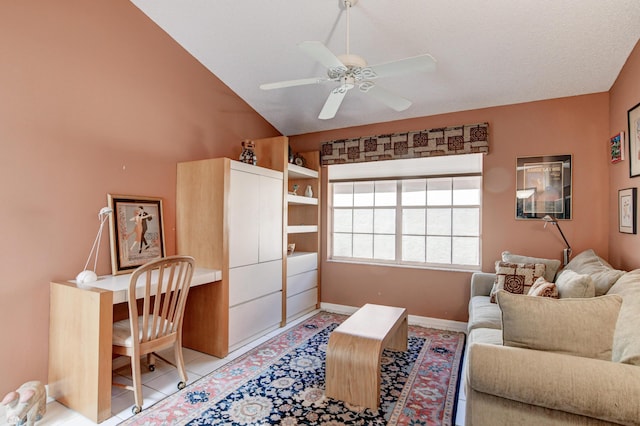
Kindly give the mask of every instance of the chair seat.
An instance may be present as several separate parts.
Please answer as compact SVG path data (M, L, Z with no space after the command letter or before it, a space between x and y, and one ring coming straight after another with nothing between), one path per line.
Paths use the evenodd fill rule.
M131 330L129 318L115 322L113 325L113 331L112 344L118 346L129 347L133 347L134 341L131 335ZM143 318L141 315L138 319L138 325L140 332L140 339L142 336L142 324ZM148 327L151 331L153 324L153 317L149 317L148 322ZM170 324L168 328L172 328L172 324Z

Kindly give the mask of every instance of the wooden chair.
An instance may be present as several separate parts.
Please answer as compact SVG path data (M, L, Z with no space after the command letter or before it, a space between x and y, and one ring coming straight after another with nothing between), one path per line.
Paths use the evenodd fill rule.
M116 383L114 385L134 391L135 404L131 411L136 414L142 410L143 401L141 377L140 357L146 354L150 371L155 369L154 356L178 368L181 380L178 384L178 389L184 388L188 379L184 366L182 350L182 329L183 315L195 265L194 258L187 256L171 256L152 261L139 267L132 273L128 294L129 318L113 324L113 354L131 357L133 386ZM175 364L158 355L156 351L174 347ZM144 287L135 288L144 282Z

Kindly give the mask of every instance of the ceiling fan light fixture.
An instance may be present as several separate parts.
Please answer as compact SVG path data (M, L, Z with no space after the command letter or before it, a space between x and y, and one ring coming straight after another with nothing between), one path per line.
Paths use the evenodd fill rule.
M344 54L342 55L338 55L338 59L348 68L350 67L357 68L362 68L367 67L367 63L365 59L358 55L352 54Z

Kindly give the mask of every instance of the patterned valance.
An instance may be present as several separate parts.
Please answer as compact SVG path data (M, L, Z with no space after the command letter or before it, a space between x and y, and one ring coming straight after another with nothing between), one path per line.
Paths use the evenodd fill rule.
M386 160L474 153L489 153L488 130L488 122L479 124L466 125L409 132L339 140L323 143L321 147L321 164L326 165Z

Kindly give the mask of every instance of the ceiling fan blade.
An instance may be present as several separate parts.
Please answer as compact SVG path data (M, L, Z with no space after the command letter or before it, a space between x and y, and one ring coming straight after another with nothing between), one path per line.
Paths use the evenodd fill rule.
M367 89L362 91L385 104L396 111L403 111L409 108L412 104L412 102L379 86L370 84L370 85Z
M344 64L322 43L318 41L306 41L298 44L299 47L312 58L319 62L327 68L334 68L338 67L345 68Z
M323 120L330 119L334 118L348 90L346 86L344 85L331 91L318 117L318 118Z
M329 79L317 78L307 78L303 79L290 80L270 83L261 84L259 87L263 90L269 90L283 88L298 86L323 83Z
M417 56L390 62L380 64L368 67L375 73L375 78L404 74L415 72L430 72L435 70L436 66L436 61L430 54L425 54Z

